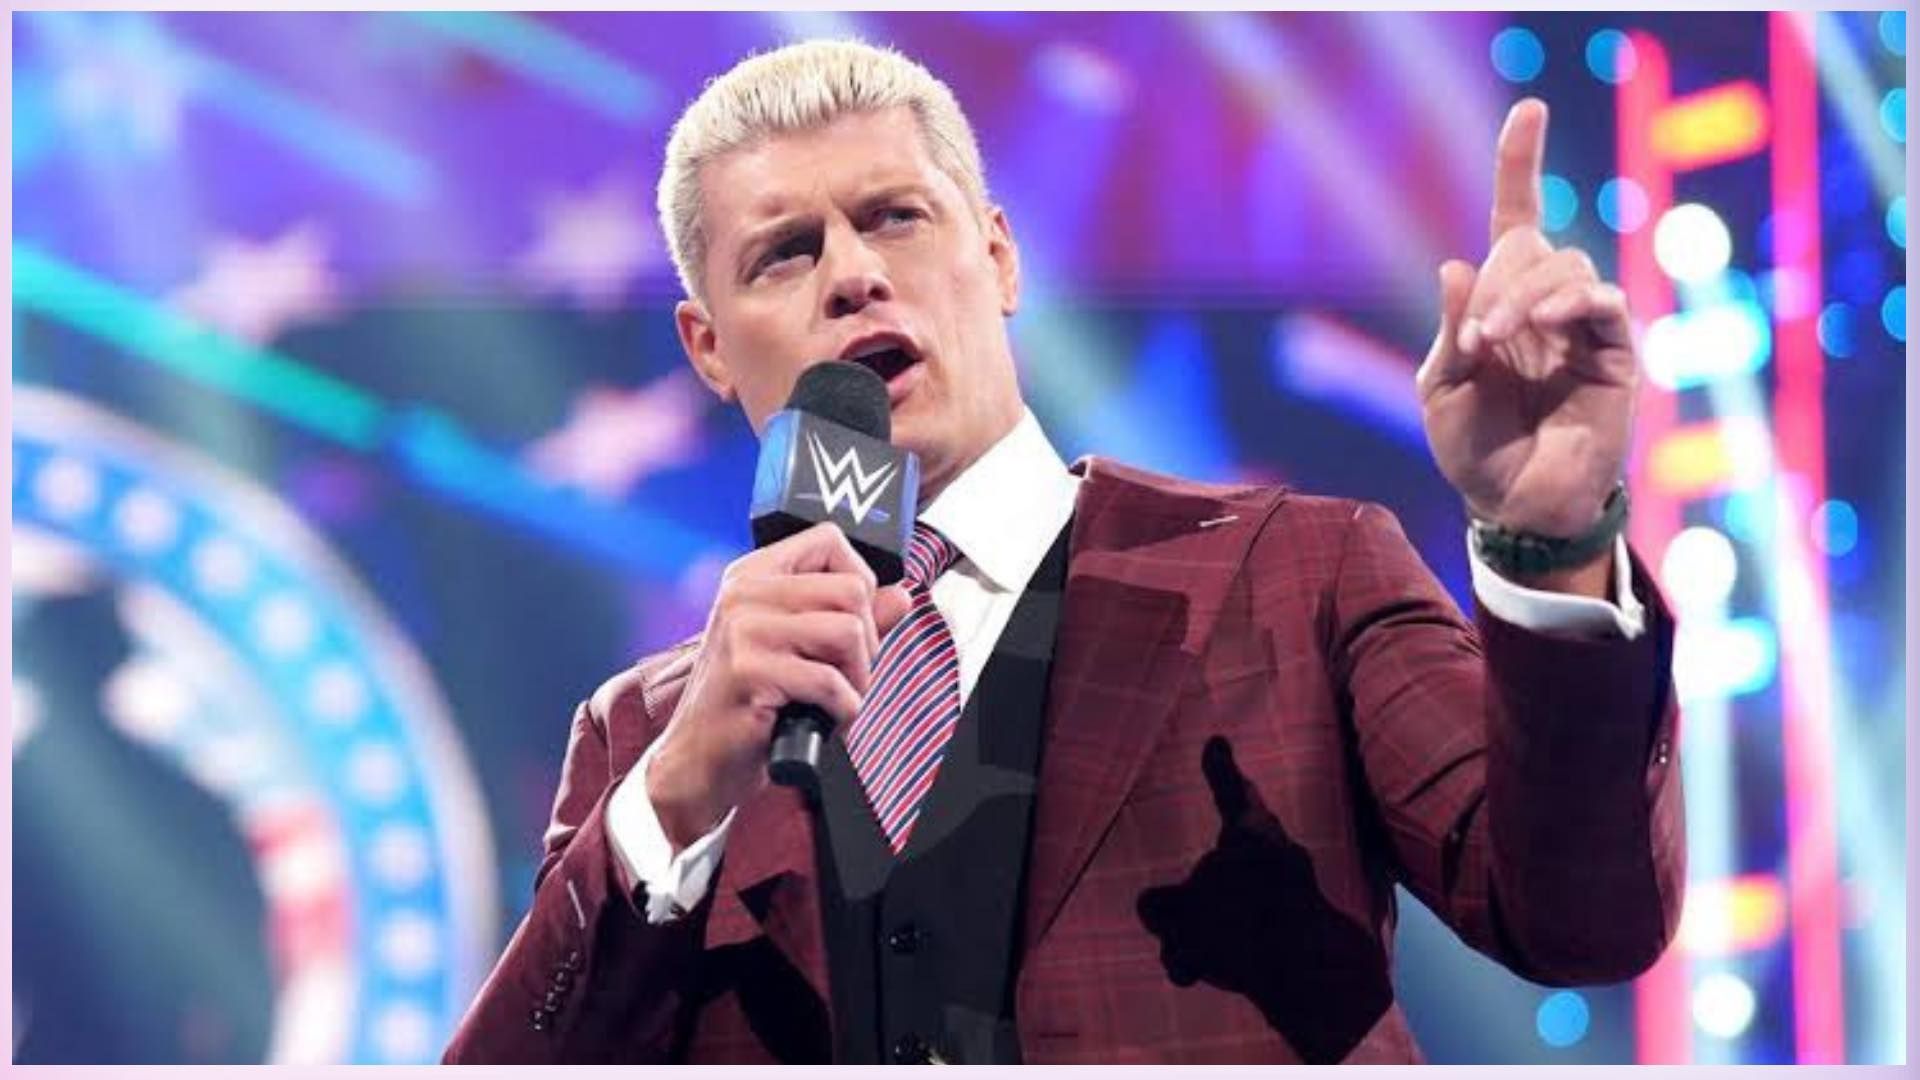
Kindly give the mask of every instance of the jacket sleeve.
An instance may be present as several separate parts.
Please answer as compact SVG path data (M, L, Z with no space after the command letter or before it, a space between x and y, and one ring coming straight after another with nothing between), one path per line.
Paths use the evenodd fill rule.
M1684 829L1670 664L1674 623L1637 557L1631 585L1647 607L1647 631L1634 639L1582 639L1530 632L1479 611L1471 628L1414 551L1391 513L1363 503L1353 510L1330 591L1330 650L1363 767L1400 880L1468 943L1531 981L1552 984L1614 982L1636 976L1654 963L1676 930L1684 885Z
M680 1020L694 986L710 900L704 901L684 918L658 925L647 922L644 896L634 896L605 825L608 798L638 754L616 744L621 739L651 739L640 672L633 670L615 679L576 710L531 906L457 1029L443 1057L444 1063L658 1063L671 1058ZM613 725L630 723L634 732L615 732Z

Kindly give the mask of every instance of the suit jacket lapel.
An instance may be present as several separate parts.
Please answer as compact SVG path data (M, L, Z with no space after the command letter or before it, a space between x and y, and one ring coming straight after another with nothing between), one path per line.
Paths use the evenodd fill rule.
M763 932L800 972L831 1012L814 858L814 831L811 815L799 793L791 789L772 785L740 808L729 833L721 866L711 888L714 901L706 929L706 945L713 947L744 942ZM685 686L693 655L689 650L679 662L659 671L645 693L648 712L656 717L670 717ZM619 751L628 763L638 759L644 746L641 742Z
M1231 583L1273 499L1250 488L1244 501L1218 495L1219 490L1181 492L1099 459L1082 459L1072 468L1085 476L1075 510L1064 602L1049 689L1047 727L1041 757L1022 947L1023 956L1044 936L1153 747L1182 689L1189 666L1206 641Z
M811 813L795 789L771 786L741 808L728 834L726 851L714 889L715 907L708 922L707 941L709 947L744 941L762 932L805 978L831 1015L832 1003L829 988L814 857L815 841Z

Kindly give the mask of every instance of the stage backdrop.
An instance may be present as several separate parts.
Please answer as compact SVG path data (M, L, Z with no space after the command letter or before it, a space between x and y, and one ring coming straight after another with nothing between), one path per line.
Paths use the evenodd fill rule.
M650 206L667 126L704 81L750 51L813 35L856 35L901 46L950 82L977 125L993 186L1021 239L1028 295L1012 327L1029 400L1059 447L1213 480L1257 478L1386 503L1464 605L1463 513L1429 462L1411 377L1433 329L1439 261L1484 256L1493 138L1510 101L1534 93L1553 108L1543 195L1551 237L1584 246L1631 293L1650 368L1633 466L1634 536L1677 606L1691 879L1685 923L1670 956L1636 984L1571 990L1531 987L1467 951L1404 896L1398 984L1424 1048L1439 1062L1901 1061L1905 1054L1902 414L1906 235L1904 15L405 14L13 15L12 848L14 1055L19 1062L415 1062L433 1059L524 906L574 704L620 666L699 627L721 566L743 550L753 439L738 414L711 401L683 365L668 314L677 294Z

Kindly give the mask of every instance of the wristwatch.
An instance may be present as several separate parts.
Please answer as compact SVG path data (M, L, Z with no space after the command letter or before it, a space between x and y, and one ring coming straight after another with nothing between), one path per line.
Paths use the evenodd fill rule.
M1629 500L1625 483L1617 482L1604 504L1599 521L1582 535L1570 538L1553 537L1509 528L1474 518L1469 527L1473 552L1488 566L1506 577L1527 577L1577 567L1590 562L1612 544L1623 528L1628 516Z

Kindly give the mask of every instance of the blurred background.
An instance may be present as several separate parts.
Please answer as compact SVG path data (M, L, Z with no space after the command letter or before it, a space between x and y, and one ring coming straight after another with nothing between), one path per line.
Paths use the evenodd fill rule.
M1583 247L1631 294L1649 371L1633 462L1634 538L1676 605L1691 882L1681 935L1661 965L1633 984L1567 991L1529 986L1468 951L1404 894L1398 985L1422 1046L1438 1062L1890 1062L1905 1061L1904 405L1905 15L1623 14L360 14L13 15L12 690L13 1053L19 1062L409 1062L433 1060L525 906L574 705L612 672L701 626L720 568L747 547L746 500L755 446L744 420L705 395L683 363L668 314L678 295L651 207L665 133L685 101L748 51L821 34L897 44L950 82L978 128L992 185L1021 239L1028 292L1012 327L1029 401L1058 446L1206 479L1258 478L1387 503L1459 601L1469 603L1461 510L1428 459L1410 379L1434 329L1439 261L1484 256L1494 136L1511 100L1534 93L1553 108L1543 192L1550 237Z

